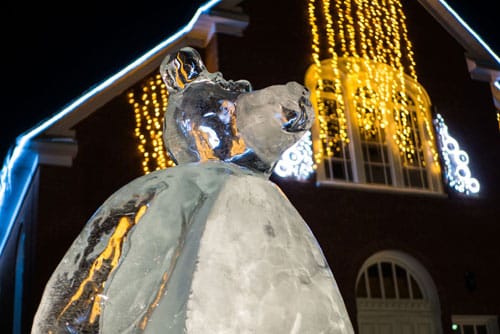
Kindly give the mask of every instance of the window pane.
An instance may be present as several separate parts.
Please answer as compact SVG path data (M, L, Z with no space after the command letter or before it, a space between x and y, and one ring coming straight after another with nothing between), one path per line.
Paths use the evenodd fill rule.
M404 299L409 299L409 290L408 285L407 274L406 270L397 265L395 266L396 272L396 277L398 290L399 294L399 298Z
M418 188L427 188L426 176L425 175L425 170L419 169L409 169L405 168L404 171L405 184L409 187Z
M487 334L487 329L485 325L477 325L476 328L476 334Z
M486 325L477 325L476 328L476 334L488 334L488 330L486 329Z
M335 92L334 87L334 82L331 80L324 79L323 82L323 91L326 92ZM319 88L318 86L317 88Z
M332 171L333 165L332 167L333 162L332 160L326 159L325 158L324 165L324 166L326 178L331 179L333 178L333 169Z
M377 264L373 264L375 265L370 266L367 271L368 273L369 284L371 296L369 297L374 298L382 298L380 286L380 282L378 268Z
M421 291L420 288L415 280L412 276L410 276L412 292L413 292L413 299L423 299L423 296Z
M368 297L365 279L365 273L363 273L359 280L358 285L356 291L356 296L359 298L366 298Z
M349 178L345 165L343 161L332 161L332 173L333 173L332 177L335 179L344 180L348 180Z
M384 263L381 263L382 274L384 286L385 297L388 298L395 298L396 296L395 291L395 287L392 268L392 263L382 262Z
M326 171L326 176L329 178L340 180L344 180L348 181L352 180L352 177L350 161L346 161L338 160L334 159L336 160L330 160L327 162Z
M475 334L474 331L474 326L470 325L463 325L463 334Z
M365 169L366 177L368 183L385 184L389 185L392 183L389 166L383 166L365 165Z
M380 163L385 162L381 147L378 145L374 145L366 144L362 146L364 146L363 153L365 161L370 162L376 162Z

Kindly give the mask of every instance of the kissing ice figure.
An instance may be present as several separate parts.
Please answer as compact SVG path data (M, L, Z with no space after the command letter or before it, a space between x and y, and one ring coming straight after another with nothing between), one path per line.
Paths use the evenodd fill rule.
M169 92L169 101L164 123L164 142L178 166L144 175L124 186L107 199L91 218L65 255L47 284L33 323L32 333L204 333L353 333L343 300L331 271L316 240L300 215L277 186L267 179L282 153L297 141L311 125L313 114L307 90L294 82L253 91L249 82L225 80L220 73L208 73L195 49L183 48L166 57L159 70Z

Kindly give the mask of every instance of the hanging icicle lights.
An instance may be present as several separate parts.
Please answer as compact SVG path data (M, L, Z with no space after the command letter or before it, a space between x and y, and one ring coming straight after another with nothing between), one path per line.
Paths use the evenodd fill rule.
M128 103L133 106L135 117L136 127L134 133L138 143L138 150L142 157L142 169L144 174L148 174L152 171L162 169L173 166L174 162L167 156L163 143L163 115L166 111L168 100L168 92L159 74L147 80L145 84L140 87L141 91L132 91L128 93Z
M152 171L174 166L176 164L169 157L164 147L162 138L163 120L163 116L166 111L168 102L168 92L159 74L147 80L140 88L130 91L127 96L129 104L133 107L136 125L134 133L138 143L137 148L142 158L142 169L144 174L148 174ZM314 165L310 157L312 156L311 149L310 133L307 133L299 142L285 152L276 169L276 174L282 177L292 177L299 180L306 180L314 171Z
M317 105L317 115L319 126L319 139L321 143L315 153L315 162L319 164L324 157L331 157L345 145L349 143L348 128L344 98L350 98L343 91L348 83L355 86L347 88L354 92L360 88L373 92L373 95L361 94L354 98L354 106L357 112L356 119L366 132L378 127L382 128L392 123L395 129L393 138L399 150L404 163L412 163L418 150L410 120L412 116L407 107L409 103L416 103L429 137L426 142L432 151L434 162L438 166L438 156L434 141L431 120L424 102L422 92L417 88L416 101L410 102L405 85L405 75L417 81L412 43L409 39L401 0L325 0L308 0L308 10L312 41L312 58L316 73L317 83L315 94ZM321 98L327 77L321 59L330 59L331 66L330 75L334 79L332 84L335 103L334 111L327 108ZM346 80L340 76L341 72L347 76L351 75L357 80ZM373 108L374 103L378 108Z

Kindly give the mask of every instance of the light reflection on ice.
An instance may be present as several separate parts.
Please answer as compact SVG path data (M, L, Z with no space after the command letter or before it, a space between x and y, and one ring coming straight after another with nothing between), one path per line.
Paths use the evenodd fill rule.
M170 93L164 127L165 144L178 166L147 174L125 185L106 200L91 218L63 258L48 282L34 320L32 333L272 333L353 333L343 301L332 273L315 238L300 215L283 193L268 177L282 153L300 139L311 126L313 115L308 92L302 85L294 82L254 91L246 80L226 81L220 73L208 73L195 49L184 48L166 58L159 69Z

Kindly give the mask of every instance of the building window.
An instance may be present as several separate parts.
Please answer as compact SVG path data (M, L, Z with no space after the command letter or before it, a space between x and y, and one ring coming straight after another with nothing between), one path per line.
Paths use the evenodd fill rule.
M387 250L376 253L367 259L359 271L355 287L357 310L357 318L359 334L380 333L405 333L442 334L442 329L440 319L440 308L436 288L430 276L422 265L414 258L402 252L394 250Z
M317 175L319 183L347 184L442 192L441 170L437 153L432 119L430 111L430 101L422 86L409 76L394 72L391 67L364 59L348 58L338 58L337 63L338 70L333 71L330 60L323 60L320 72L313 64L306 74L306 85L312 92L311 97L317 113L317 123L313 129L313 144L317 167ZM390 80L397 80L402 89L388 88ZM377 78L377 72L386 73ZM404 76L404 83L397 79Z
M359 279L356 290L356 297L361 298L400 299L417 300L422 300L423 296L421 288L413 276L403 267L393 262L382 261L373 264L366 268Z
M499 334L498 321L497 316L493 315L452 315L452 327L453 333L460 334Z

